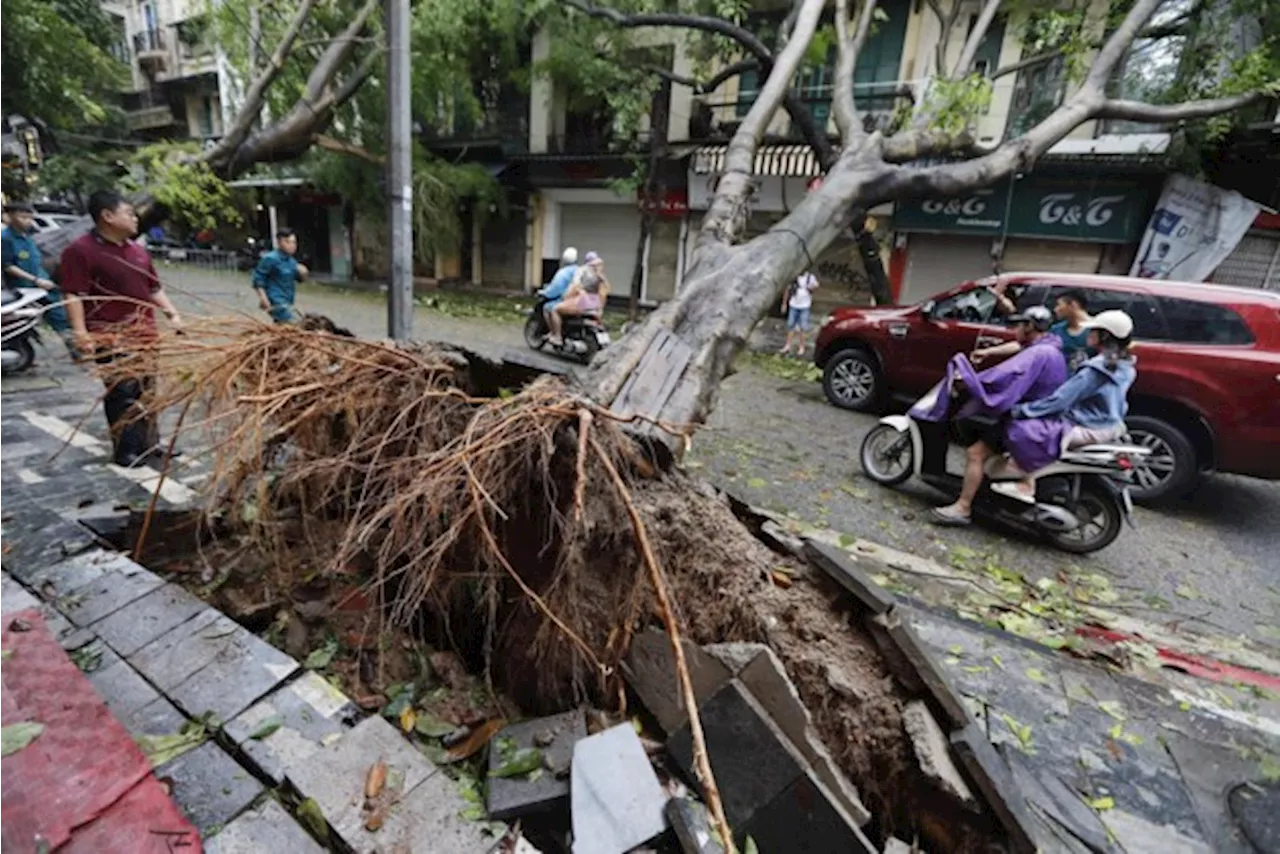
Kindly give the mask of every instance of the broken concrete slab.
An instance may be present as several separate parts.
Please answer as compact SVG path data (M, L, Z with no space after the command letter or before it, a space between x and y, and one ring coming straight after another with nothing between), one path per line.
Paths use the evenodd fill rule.
M622 668L628 683L646 709L651 713L664 733L668 735L680 728L687 720L688 716L677 680L674 659L668 635L660 629L651 627L632 637L631 647ZM690 642L684 642L684 653L695 695L699 703L710 697L730 678L729 672L718 660Z
M364 720L332 744L322 748L287 770L286 777L304 798L313 798L332 829L352 851L392 853L399 846L416 851L429 839L431 854L484 854L493 844L484 838L480 825L459 817L467 806L453 782L437 769L386 720L375 715ZM383 826L374 833L366 829L363 808L363 792L368 768L381 759L388 767L388 787L399 793L397 803L387 811Z
M712 769L715 774L727 818L736 833L751 825L757 812L771 808L774 821L780 821L792 828L791 850L807 850L801 846L827 839L839 831L848 850L861 850L861 835L854 817L844 808L840 800L816 777L804 757L742 683L734 679L698 709ZM668 750L689 779L696 780L693 764L692 734L687 724L668 740ZM829 806L810 804L812 797L830 801Z
M155 770L156 777L168 783L172 797L203 836L216 828L224 825L243 810L260 795L264 787L211 740L162 765Z
M114 613L94 623L92 627L116 652L125 657L132 655L147 644L206 609L205 604L177 585L165 584L135 600Z
M892 672L908 689L924 691L933 708L941 714L940 722L948 729L958 729L967 726L971 721L962 697L954 688L945 672L929 651L927 646L907 622L903 613L896 607L865 622Z
M359 711L347 698L316 673L308 671L292 682L277 689L227 723L223 731L244 753L258 770L278 784L282 783L291 769L350 730L359 718Z
M765 644L750 642L728 642L705 645L702 649L722 663L728 670L731 676L736 677L762 653L769 648Z
M1231 814L1247 839L1258 851L1280 851L1280 783L1274 780L1250 780L1235 786L1228 792L1227 801Z
M869 574L861 567L859 558L838 547L807 538L804 545L805 555L810 564L820 569L848 592L852 594L862 607L873 616L887 613L896 604L893 595L872 581Z
M949 742L945 733L923 701L915 700L906 704L903 710L903 724L912 745L921 771L943 792L953 797L963 804L977 808L977 801L951 757Z
M961 768L1005 830L1013 851L1019 854L1034 854L1037 848L1032 836L1030 816L1022 796L1014 784L1011 772L982 731L973 723L963 729L951 733L950 741Z
M163 580L126 557L119 556L111 571L75 591L60 608L70 621L77 626L86 627L111 614L163 585Z
M268 852L283 854L324 854L324 850L275 800L267 799L260 806L246 811L221 830L203 842L204 854L261 854Z
M709 813L703 804L688 798L674 797L669 800L665 809L665 813L683 853L684 854L722 854L724 849L710 826Z
M574 854L622 854L662 833L666 827L664 809L667 799L632 724L624 723L578 741L574 748L571 775L571 806Z
M1181 732L1170 728L1162 733L1166 749L1175 761L1177 769L1186 786L1199 822L1217 854L1255 854L1255 850L1268 850L1250 843L1243 830L1231 815L1228 798L1224 796L1234 785L1256 774L1258 766L1247 746L1236 744L1230 747L1189 737ZM1280 851L1280 839L1274 850Z
M1043 769L1036 773L1014 750L1001 752L1012 773L1014 785L1044 823L1057 823L1058 829L1047 826L1039 838L1041 850L1051 850L1064 844L1098 854L1109 854L1113 849L1097 813L1053 773ZM1064 832L1078 842L1079 846L1072 846L1061 839Z
M523 722L506 727L494 737L489 753L489 776L487 790L487 813L492 820L505 820L552 809L570 796L568 774L572 761L574 744L587 735L585 720L581 709L562 714ZM510 750L539 749L543 755L543 772L532 780L523 775L516 777L493 776L505 760L501 745L509 745Z
M771 802L755 812L745 824L734 829L737 836L754 839L760 852L794 852L798 854L877 854L870 842L850 820L812 774L805 773L798 777Z
M1101 812L1100 817L1120 849L1128 854L1212 854L1213 849L1202 840L1190 838L1171 825L1158 825L1146 819L1121 809L1114 809Z
M771 648L763 647L762 651L737 674L738 678L810 765L815 775L840 802L844 809L860 827L865 825L872 817L861 800L858 790L842 771L813 727L811 716L786 672L784 665Z

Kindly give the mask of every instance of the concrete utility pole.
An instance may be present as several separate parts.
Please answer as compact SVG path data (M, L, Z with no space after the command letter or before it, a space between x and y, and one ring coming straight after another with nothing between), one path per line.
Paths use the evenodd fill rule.
M410 0L387 0L388 70L388 85L390 128L387 165L387 178L389 205L390 278L388 292L388 333L393 340L408 340L412 334L413 290L413 246L412 235L410 57L409 48Z

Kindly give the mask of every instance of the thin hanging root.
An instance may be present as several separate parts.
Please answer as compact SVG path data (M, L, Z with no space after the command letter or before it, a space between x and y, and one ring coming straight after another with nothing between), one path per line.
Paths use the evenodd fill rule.
M591 443L612 481L626 509L658 599L664 623L671 643L680 687L684 703L688 711L693 741L693 757L698 776L702 783L715 828L725 848L726 854L737 854L736 848L709 760L697 704L678 626L672 606L665 575L654 554L646 530L625 483L603 448L592 438Z
M573 506L571 517L573 523L576 527L581 520L586 482L586 474L585 469L588 444L593 417L590 410L584 408L579 411L579 423L577 457L575 472L575 482Z

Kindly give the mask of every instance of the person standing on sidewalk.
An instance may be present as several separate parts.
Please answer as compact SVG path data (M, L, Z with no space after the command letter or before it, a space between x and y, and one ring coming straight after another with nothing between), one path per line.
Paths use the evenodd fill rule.
M138 231L138 217L133 207L116 191L106 190L93 193L88 202L88 211L96 227L70 244L62 253L59 272L73 334L82 353L96 353L96 361L106 368L104 408L111 431L115 464L128 467L149 462L161 453L155 438L154 418L147 412L146 399L154 385L154 369L146 346L156 339L155 307L161 310L174 328L181 330L181 317L162 287L148 251L133 239Z
M803 357L806 345L805 339L811 323L812 291L819 287L818 279L811 271L804 271L789 288L783 300L783 310L786 315L787 327L787 337L780 355L787 355L791 352L793 340L797 341L795 352L796 357Z
M272 317L273 322L279 324L296 322L297 316L294 307L297 282L305 280L309 269L295 258L298 244L296 234L291 228L281 228L276 235L276 248L262 257L253 273L252 284L258 295L261 309Z
M67 344L74 356L74 349L70 340L71 327L63 303L62 295L44 268L41 253L33 238L35 209L28 203L16 202L3 207L10 220L0 239L3 257L0 261L5 286L10 288L29 287L43 288L48 292L47 307L44 313L44 318L48 324Z

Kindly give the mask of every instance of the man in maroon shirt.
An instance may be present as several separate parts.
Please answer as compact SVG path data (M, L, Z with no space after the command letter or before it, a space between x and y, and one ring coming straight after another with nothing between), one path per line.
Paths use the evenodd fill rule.
M96 227L67 246L60 259L59 276L72 331L82 352L96 352L98 363L115 367L104 377L107 389L103 404L112 435L116 465L132 466L148 462L158 454L153 419L146 412L144 399L155 383L144 353L134 352L156 337L154 308L159 306L174 327L182 327L179 314L163 290L147 250L132 239L138 232L138 219L132 205L114 191L98 191L89 198L88 211Z

